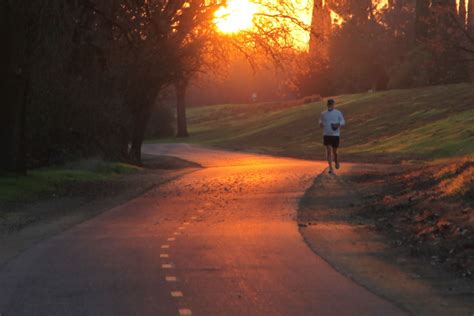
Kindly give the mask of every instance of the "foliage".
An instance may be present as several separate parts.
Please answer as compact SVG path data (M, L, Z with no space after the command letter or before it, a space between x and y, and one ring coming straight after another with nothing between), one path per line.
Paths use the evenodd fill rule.
M433 175L439 184L439 188L438 189L442 195L450 197L464 196L472 202L474 202L474 158L465 158L449 164L443 161L434 165L440 170Z
M417 87L426 85L430 83L430 68L432 67L433 57L430 52L420 47L418 47L406 54L397 66L395 66L390 70L389 77L388 88L392 89Z
M326 15L332 10L342 17L343 22L340 26L332 25L330 29L324 30L325 38L319 41L318 46L307 57L311 70L297 76L298 85L302 87L302 93L307 94L319 93L324 95L359 92L370 90L384 90L388 88L410 88L438 84L456 83L469 81L469 63L473 62L474 29L468 21L472 21L473 11L457 10L455 1L451 0L436 1L426 0L389 1L383 9L376 10L372 1L340 0L326 1ZM474 0L469 0L469 6L473 7ZM314 19L312 23L322 23Z

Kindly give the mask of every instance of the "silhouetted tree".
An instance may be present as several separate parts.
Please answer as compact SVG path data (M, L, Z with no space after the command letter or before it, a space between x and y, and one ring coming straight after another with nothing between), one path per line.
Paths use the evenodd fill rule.
M369 18L373 18L374 12L374 3L370 0L331 0L333 1L328 1L330 8L342 16L345 21L351 20L355 23L365 23Z
M332 24L329 5L327 1L319 0L315 0L313 8L311 29L310 42L310 48L309 46L310 53L314 59L322 60L327 59L328 51L328 42L332 29Z
M468 80L468 73L466 65L466 56L472 49L470 31L459 32L459 26L469 24L469 12L463 12L464 1L459 2L461 7L458 13L456 0L389 0L384 9L375 10L372 1L332 0L324 2L344 20L341 26L332 26L332 31L327 41L330 47L326 64L312 55L309 70L300 80L300 85L308 93L330 94L363 91L367 89L404 88L426 85L460 82ZM315 1L316 7L323 5L322 1ZM461 16L467 16L467 22L463 23ZM474 0L467 3L470 9ZM313 85L313 90L307 88Z
M33 49L38 35L37 18L34 14L40 3L36 1L27 4L23 1L13 2L3 0L0 4L0 18L1 36L4 46L2 50L3 54L1 67L2 79L0 90L2 94L2 106L0 114L2 129L0 135L4 149L0 159L0 168L5 170L25 174L27 169L26 156L25 130L27 105L30 97L30 78Z
M459 3L459 18L461 25L466 26L466 20L467 16L466 7L466 1L464 0L460 0Z
M459 48L459 44L462 40L462 34L464 27L459 22L455 0L433 0L432 5L432 13L430 21L430 28L431 34L428 43L434 54L435 65L432 78L432 82L437 84L463 82L468 80L468 71L464 60L462 51Z
M0 136L3 148L1 158L1 167L6 171L24 172L23 163L24 158L21 154L20 144L21 122L22 113L21 112L21 98L19 98L22 90L18 91L22 81L19 69L21 62L14 59L18 58L15 40L15 36L13 32L14 25L12 24L14 19L9 1L2 1L0 4L0 12L1 16L0 23L0 34L3 44L0 69L2 78L0 84L2 99L2 107L0 108L1 132Z
M415 16L416 14L415 23L415 32L416 36L415 37L418 42L423 42L427 40L430 27L429 25L430 21L429 22L430 16L430 0L416 0L416 7Z
M471 36L474 36L474 0L469 0L468 6L467 19L467 23L468 31Z
M186 45L196 30L200 27L207 26L212 22L211 18L218 7L217 1L205 1L199 0L187 1L183 0L171 1L162 0L140 1L111 0L110 3L90 3L90 8L105 20L114 25L112 37L127 48L129 59L124 79L125 85L125 102L131 114L129 134L130 138L129 160L135 162L141 162L141 149L152 110L158 95L165 88L178 80L179 68L185 55Z
M284 64L282 60L287 56L288 50L294 50L292 31L299 29L309 30L309 26L295 18L295 7L293 1L281 1L277 3L261 3L260 6L265 8L264 12L255 13L252 27L246 30L242 30L239 34L227 36L218 32L212 19L208 19L209 24L198 26L182 45L176 65L175 78L174 84L177 102L177 137L189 137L186 119L186 92L191 82L197 74L210 71L216 71L225 63L228 56L244 55L254 68L258 68L258 60L262 58L268 60L277 68L282 68Z

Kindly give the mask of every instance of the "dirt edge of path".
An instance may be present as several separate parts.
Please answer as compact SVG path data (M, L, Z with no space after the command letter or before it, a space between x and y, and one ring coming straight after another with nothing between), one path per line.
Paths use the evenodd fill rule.
M98 183L83 185L76 191L73 186L68 194L62 196L49 198L41 198L35 201L30 201L17 207L19 212L25 211L29 212L33 211L40 212L42 218L24 226L21 229L0 235L0 270L9 262L22 253L37 244L74 226L91 219L104 212L136 198L156 187L165 184L182 176L198 170L203 167L195 163L186 161L175 157L146 155L144 162L147 168L136 174L126 175L114 180Z
M325 260L338 271L374 293L392 302L409 313L415 315L474 315L473 287L471 282L431 266L428 262L407 256L391 245L389 240L377 232L371 224L355 214L356 208L361 202L351 183L344 176L351 172L348 168L342 170L337 176L323 173L316 178L310 188L306 191L299 204L298 215L299 230L310 249ZM357 166L368 173L390 166L361 165Z

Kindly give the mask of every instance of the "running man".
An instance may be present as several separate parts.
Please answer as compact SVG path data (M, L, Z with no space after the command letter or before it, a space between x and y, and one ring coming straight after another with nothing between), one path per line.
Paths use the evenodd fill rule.
M335 109L335 102L332 98L327 101L327 106L328 110L321 113L319 124L324 129L323 136L323 142L326 148L326 154L329 167L328 173L333 173L333 167L332 162L334 161L336 170L340 168L340 164L338 158L338 150L340 139L340 128L345 125L345 121L343 116L340 111Z

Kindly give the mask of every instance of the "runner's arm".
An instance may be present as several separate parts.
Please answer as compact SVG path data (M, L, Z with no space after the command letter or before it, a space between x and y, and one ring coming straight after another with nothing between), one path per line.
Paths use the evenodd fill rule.
M320 127L324 127L323 119L322 116L323 116L321 112L319 120L319 125Z
M345 120L341 112L339 114L340 118L339 116L339 125L341 126L345 126Z

